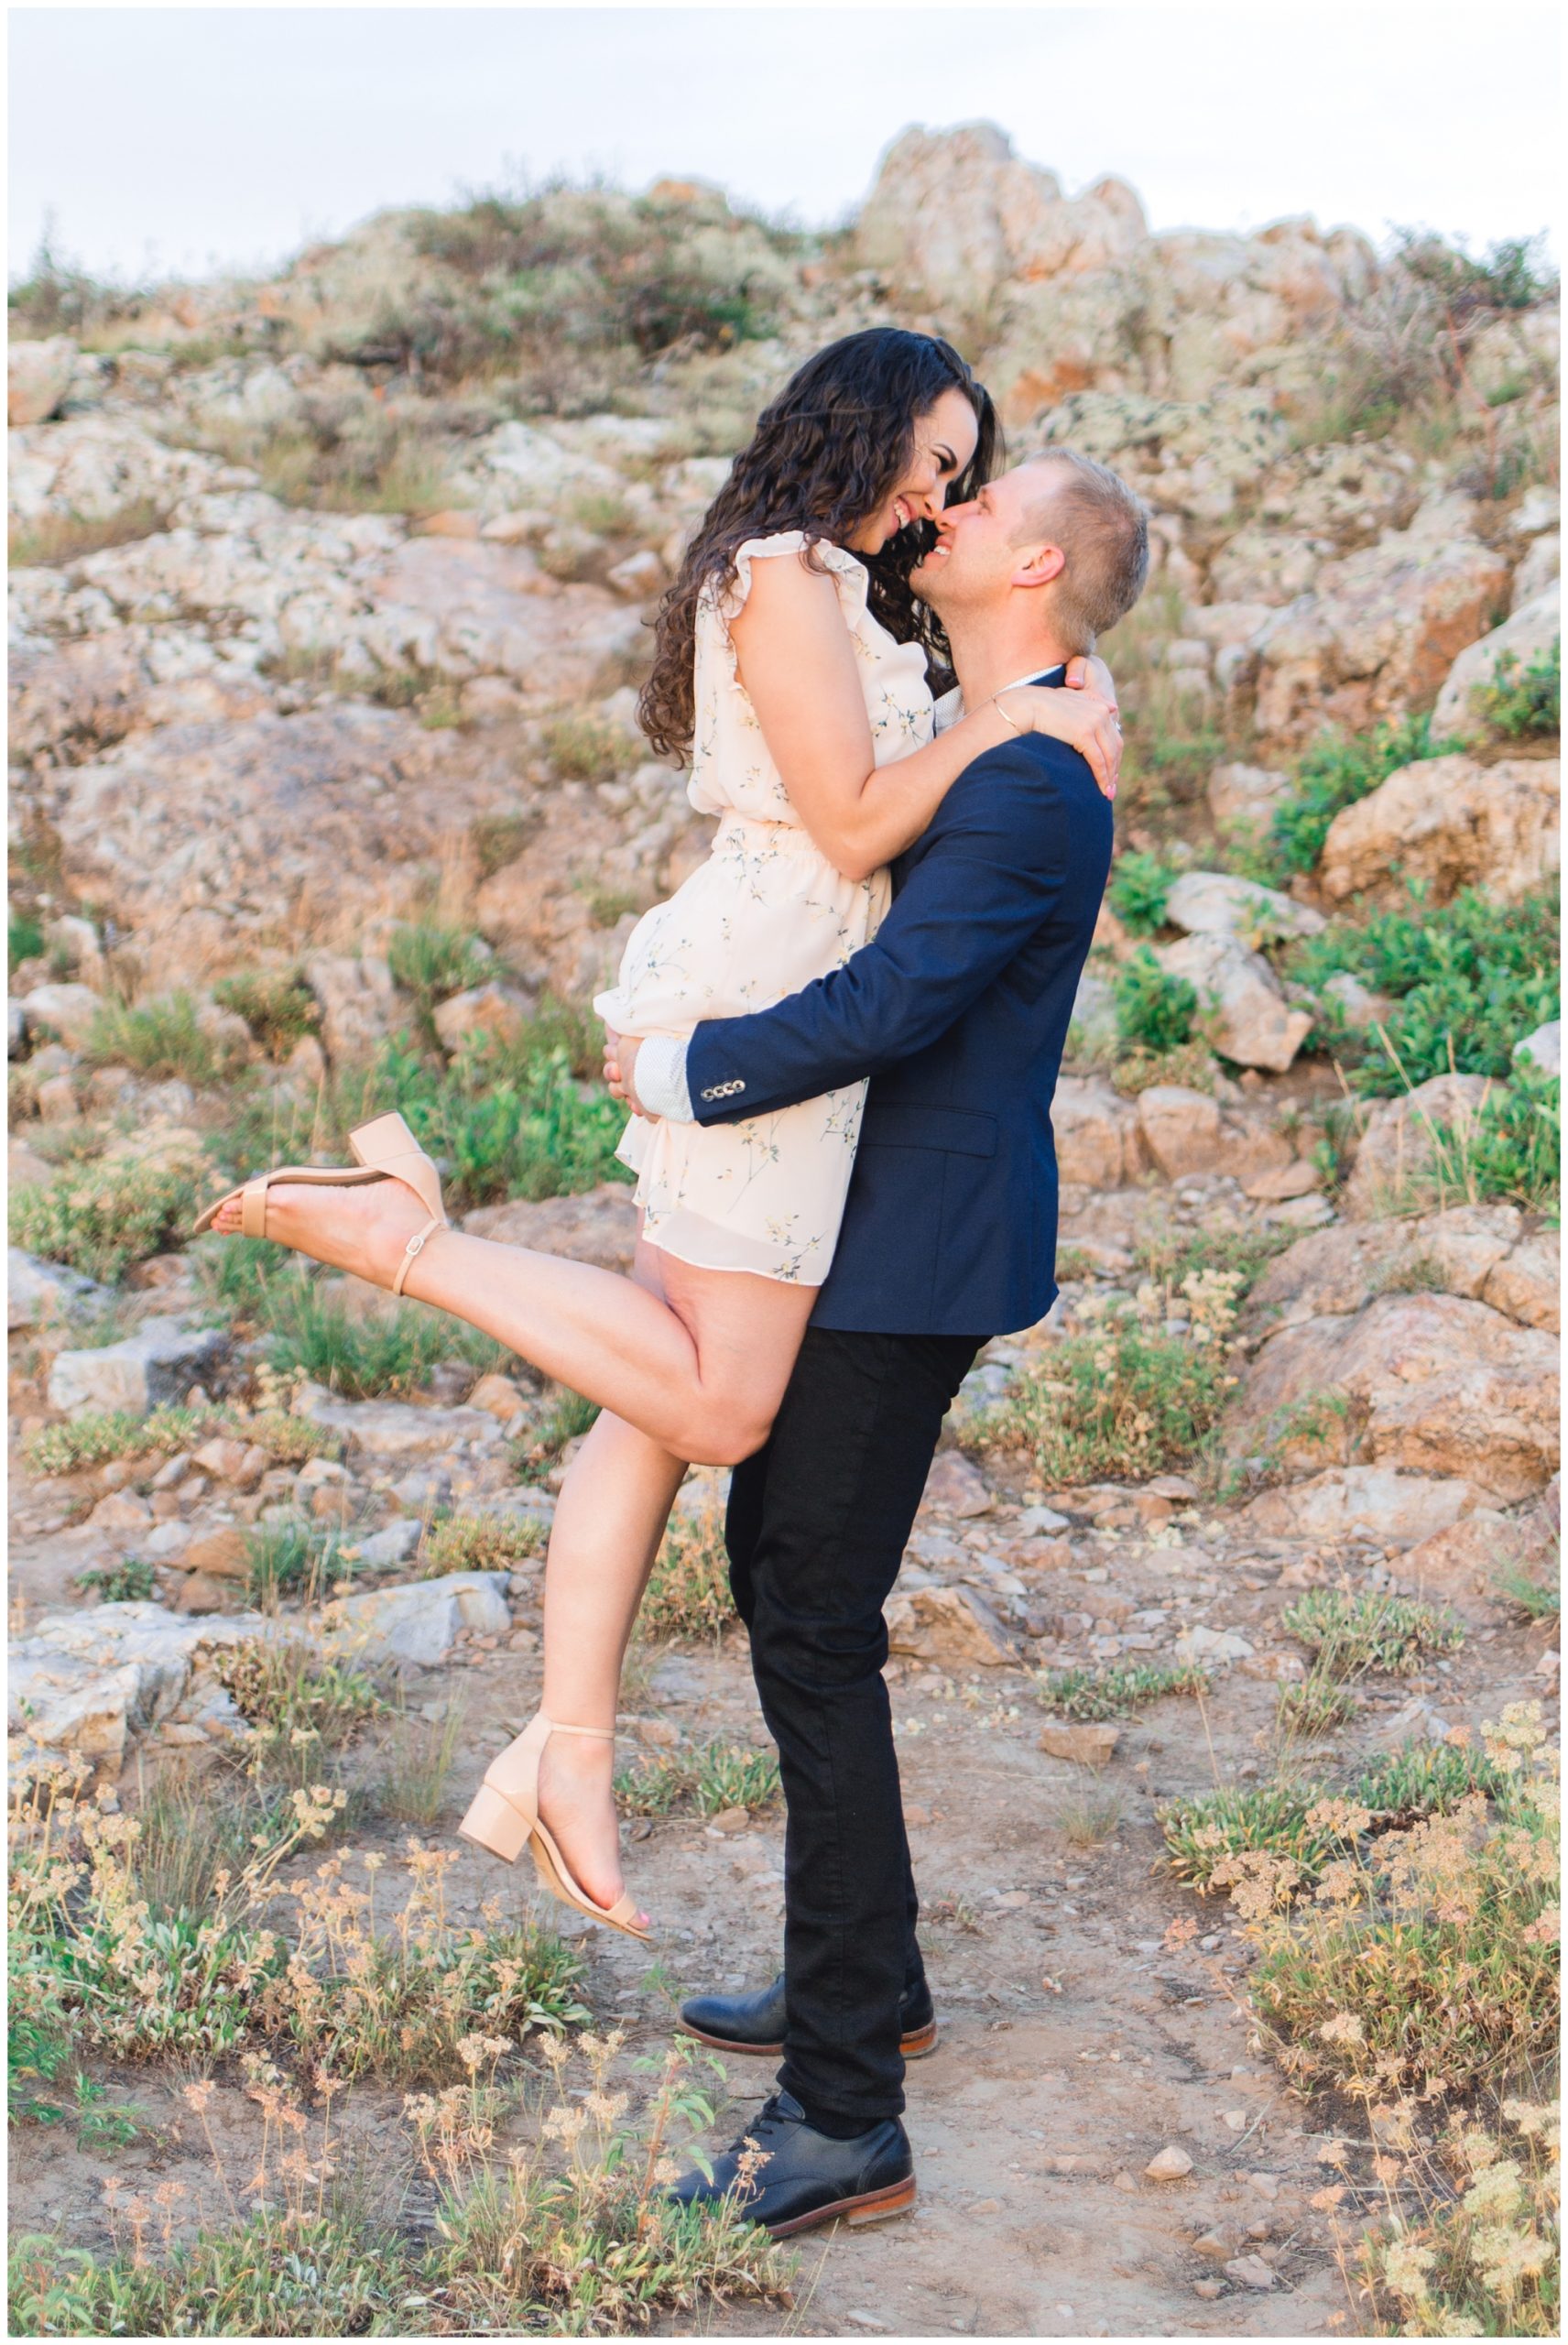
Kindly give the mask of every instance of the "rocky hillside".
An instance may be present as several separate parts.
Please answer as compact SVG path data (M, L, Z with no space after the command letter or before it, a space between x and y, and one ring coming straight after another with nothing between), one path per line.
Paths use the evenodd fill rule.
M279 1159L341 1155L346 1127L396 1100L442 1162L468 1228L624 1267L632 1235L586 1002L641 911L706 850L676 769L648 755L631 723L647 618L760 403L806 351L880 320L951 333L990 381L1017 451L1065 441L1137 482L1155 513L1156 571L1140 609L1103 646L1121 682L1128 754L1107 900L1056 1106L1062 1295L1042 1325L992 1344L966 1383L933 1473L889 1620L888 1670L944 2029L913 2097L922 2215L811 2281L813 2315L848 2329L1056 2334L1076 2306L1127 2329L1324 2333L1344 2318L1337 2254L1367 2256L1374 2318L1385 2331L1542 2333L1555 2329L1528 2193L1554 2005L1539 1696L1555 1682L1558 985L1557 298L1527 245L1479 259L1415 237L1379 256L1357 234L1149 234L1135 193L1106 180L1073 198L987 126L908 133L856 222L830 237L735 216L712 189L667 183L388 214L267 282L109 291L49 264L12 295L11 1672L22 2119L15 2130L25 2230L17 2326L251 2333L277 2309L135 2252L100 2170L109 2144L191 2238L212 2173L255 2166L252 2060L289 2097L326 2061L333 2144L399 2199L371 2238L372 2197L334 2207L298 2318L323 2331L438 2321L455 2334L567 2318L559 2274L635 2238L640 2318L780 2284L770 2263L645 2261L648 2209L604 2193L572 2148L590 2229L521 2280L487 2229L489 2146L532 2139L538 2023L583 1994L616 2028L589 2060L666 2058L670 1979L681 1991L765 1978L778 1953L779 1822L740 1642L726 1622L715 1477L683 1491L628 1669L631 1877L668 1925L654 1972L627 1941L571 1952L519 1930L491 1871L452 1838L471 1782L528 1714L552 1493L590 1413L494 1345L271 1249L186 1237L198 1198ZM1479 2277L1421 2180L1447 2090L1508 2110L1516 2225ZM1367 1968L1383 1864L1441 1891L1431 1966ZM350 1857L408 1880L403 1918L334 1883ZM234 2271L268 2273L299 2241L234 2231ZM475 2128L430 2143L436 2103L401 2099L417 2078ZM178 1933L223 1920L199 1986ZM1465 2133L1442 2174L1480 2171L1490 2137Z
M309 250L278 280L113 293L49 267L13 295L13 1085L22 1243L94 1278L185 1276L183 1258L158 1256L210 1160L248 1166L290 1128L324 1142L366 1085L423 1115L474 1212L582 1189L612 1171L613 1116L587 1085L593 1040L577 1015L637 913L705 850L678 770L646 755L630 716L651 605L761 400L806 351L848 327L893 319L955 333L996 388L1016 451L1067 441L1121 466L1153 507L1157 567L1145 602L1105 648L1123 681L1130 741L1118 859L1058 1110L1064 1175L1080 1191L1192 1180L1231 1183L1285 1229L1421 1205L1536 1214L1553 1194L1558 681L1555 297L1523 245L1475 259L1413 237L1380 257L1358 234L1289 220L1251 237L1149 231L1135 193L1109 179L1074 197L983 125L902 136L852 227L811 238L735 215L710 188L669 180L639 198L572 191L380 216L340 245ZM129 1237L108 1234L127 1183L142 1202ZM478 1129L498 1083L504 1130Z

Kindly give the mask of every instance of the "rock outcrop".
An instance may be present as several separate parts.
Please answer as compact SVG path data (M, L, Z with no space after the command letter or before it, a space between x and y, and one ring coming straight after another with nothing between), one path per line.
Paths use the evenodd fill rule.
M1360 896L1371 903L1404 901L1408 881L1424 882L1430 901L1442 905L1465 887L1479 887L1502 904L1514 901L1547 882L1560 867L1560 770L1557 759L1507 759L1485 766L1464 753L1427 759L1397 770L1373 792L1336 814L1324 845L1319 877L1325 894L1337 901Z

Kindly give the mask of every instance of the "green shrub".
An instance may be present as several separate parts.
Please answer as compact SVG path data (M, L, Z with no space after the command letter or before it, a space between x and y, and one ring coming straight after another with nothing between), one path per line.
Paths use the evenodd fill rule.
M452 1514L430 1525L421 1551L425 1576L435 1576L452 1572L479 1570L496 1572L517 1568L543 1555L548 1543L548 1528L537 1519Z
M398 1106L425 1149L452 1164L448 1197L458 1210L512 1197L538 1199L579 1192L604 1181L633 1178L614 1154L626 1124L626 1111L598 1085L580 1083L573 1072L573 1056L554 1019L539 1020L517 1044L503 1045L485 1033L469 1038L444 1067L397 1043L383 1045L373 1072L369 1091L381 1107Z
M565 780L592 780L613 778L637 763L640 753L637 740L623 728L586 714L573 714L558 719L546 730L545 746L555 770Z
M589 1431L599 1412L599 1405L563 1387L535 1420L521 1432L512 1446L517 1479L526 1485L542 1482L558 1461L568 1443Z
M482 817L473 824L470 834L482 882L520 856L541 827L542 816L535 812Z
M153 1599L157 1594L157 1576L153 1565L138 1558L127 1558L117 1565L104 1566L80 1574L73 1584L84 1593L96 1593L103 1602Z
M1310 872L1316 864L1334 818L1342 809L1367 796L1394 771L1415 761L1441 755L1454 745L1432 740L1429 717L1420 716L1380 725L1372 734L1349 738L1324 733L1299 759L1292 795L1276 809L1270 823L1270 843L1285 872Z
M136 1156L114 1150L97 1160L81 1161L63 1167L49 1185L22 1185L13 1192L8 1213L12 1242L45 1259L64 1263L100 1281L114 1281L130 1265L160 1251L187 1232L198 1208L200 1171L192 1155Z
M988 1421L979 1436L985 1446L1023 1447L1050 1488L1105 1477L1127 1478L1154 1473L1190 1460L1219 1415L1228 1388L1221 1357L1195 1349L1181 1337L1160 1336L1120 1319L1110 1323L1103 1335L1068 1336L1052 1347L1048 1368L1026 1371L1006 1405Z
M1330 1827L1308 1820L1323 1794L1317 1785L1273 1782L1247 1786L1224 1787L1213 1793L1173 1801L1159 1815L1171 1871L1203 1894L1214 1886L1227 1886L1229 1865L1258 1854L1291 1863L1310 1886L1342 1842L1343 1835Z
M1315 1899L1281 1912L1290 1884L1256 1875L1236 1893L1262 1950L1250 1981L1253 2005L1298 2089L1323 2086L1363 2096L1467 2094L1544 2069L1554 2055L1558 2003L1558 1838L1556 1767L1543 1749L1540 1704L1518 1705L1482 1731L1486 1755L1512 1780L1500 1816L1477 1791L1362 1847L1368 1812L1351 1799L1327 1803L1318 1816L1339 1831L1348 1853L1324 1873Z
M127 1412L88 1412L70 1422L42 1428L23 1443L24 1462L39 1474L66 1474L117 1457L175 1454L217 1434L232 1434L266 1449L272 1464L299 1466L317 1456L335 1456L341 1445L336 1435L304 1418L267 1411L245 1417L225 1410L195 1410L162 1405L140 1420Z
M632 199L605 189L558 187L518 198L485 193L458 212L416 213L409 226L417 249L443 266L435 289L387 308L358 354L453 379L502 359L579 364L593 354L627 350L645 361L675 345L716 350L773 330L761 292L773 251L791 250L799 239L732 219L694 218L691 205L652 195Z
M1560 917L1555 889L1541 889L1509 908L1504 919L1489 896L1471 888L1443 907L1429 906L1412 889L1409 907L1377 911L1358 928L1342 921L1295 948L1290 972L1320 997L1316 1037L1346 1066L1354 1087L1362 1093L1387 1095L1450 1070L1507 1078L1516 1073L1512 1053L1519 1037L1557 1015ZM1343 971L1395 999L1385 1042L1375 1033L1354 1035L1322 988L1329 976Z
M8 966L13 974L20 964L43 954L45 942L41 926L32 915L11 909L8 913Z
M387 962L396 983L413 995L421 1010L428 1014L441 1000L480 984L495 974L495 959L470 932L434 922L403 923L393 930L387 947Z
M1168 897L1178 874L1151 854L1133 852L1120 855L1115 862L1107 892L1111 907L1125 927L1137 935L1153 934L1165 923Z
M1348 1783L1348 1795L1369 1811L1375 1828L1403 1825L1418 1816L1448 1813L1477 1790L1494 1799L1506 1800L1511 1780L1481 1744L1419 1741L1379 1755Z
M321 1522L293 1515L257 1524L245 1534L248 1573L245 1595L250 1604L266 1607L287 1596L318 1600L328 1585L347 1568L339 1553L343 1534Z
M1054 1713L1073 1720L1101 1721L1128 1717L1148 1704L1174 1696L1197 1696L1207 1692L1211 1682L1207 1673L1196 1665L1137 1663L1094 1670L1077 1668L1051 1671L1036 1681L1041 1701Z
M475 1377L502 1367L511 1357L504 1346L463 1323L415 1303L359 1314L340 1296L326 1292L317 1277L280 1274L267 1286L262 1323L271 1331L267 1356L272 1369L280 1376L299 1372L345 1398L361 1399L411 1391L440 1363L458 1358L473 1369Z
M1311 1588L1285 1609L1280 1625L1314 1652L1316 1669L1337 1681L1373 1670L1404 1675L1418 1670L1426 1655L1452 1652L1464 1642L1461 1623L1417 1599L1372 1592L1352 1593L1338 1587Z
M1467 1196L1502 1198L1532 1212L1555 1212L1561 1189L1560 1081L1516 1060L1513 1081L1489 1091L1476 1114L1458 1132L1440 1124Z
M1472 690L1472 707L1492 733L1507 739L1554 736L1561 729L1561 638L1547 650L1540 653L1521 671L1517 655L1507 651L1497 662L1491 681Z
M239 1054L202 1029L197 1001L189 993L180 992L136 1007L106 1001L93 1018L84 1053L94 1064L124 1064L151 1079L179 1078L198 1088L213 1084L232 1070Z
M321 1009L299 970L241 972L220 980L212 987L214 1000L244 1020L269 1058L276 1062L285 1061L301 1038L320 1028Z
M615 1778L618 1803L630 1814L655 1816L681 1810L711 1816L736 1807L759 1814L776 1804L780 1795L779 1772L776 1754L718 1740L677 1752L658 1753Z
M648 1641L711 1639L716 1642L735 1618L730 1591L723 1506L712 1500L694 1511L680 1511L672 1514L648 1582L638 1618L638 1635Z
M1195 988L1187 978L1165 973L1148 946L1143 946L1122 964L1114 980L1113 992L1118 1034L1125 1044L1163 1055L1190 1043L1200 1000Z

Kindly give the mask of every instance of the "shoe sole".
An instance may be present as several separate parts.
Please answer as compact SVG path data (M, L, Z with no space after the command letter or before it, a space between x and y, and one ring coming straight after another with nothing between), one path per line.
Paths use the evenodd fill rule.
M763 2225L774 2240L782 2239L840 2219L852 2227L891 2220L909 2211L917 2198L916 2177L912 2175L880 2190L847 2198L780 2223Z
M678 2022L678 2031L715 2049L734 2055L780 2057L785 2050L782 2042L758 2043L723 2038L701 2030L682 2019ZM939 2033L935 2019L921 2029L910 2032L900 2039L900 2050L906 2061L929 2056L938 2047Z

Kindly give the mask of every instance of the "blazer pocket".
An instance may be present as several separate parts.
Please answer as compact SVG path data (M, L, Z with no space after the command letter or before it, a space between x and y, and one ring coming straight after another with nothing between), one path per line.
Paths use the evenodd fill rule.
M998 1122L996 1117L978 1112L907 1103L891 1103L868 1114L860 1140L860 1147L880 1146L915 1148L979 1158L995 1157L998 1141Z

